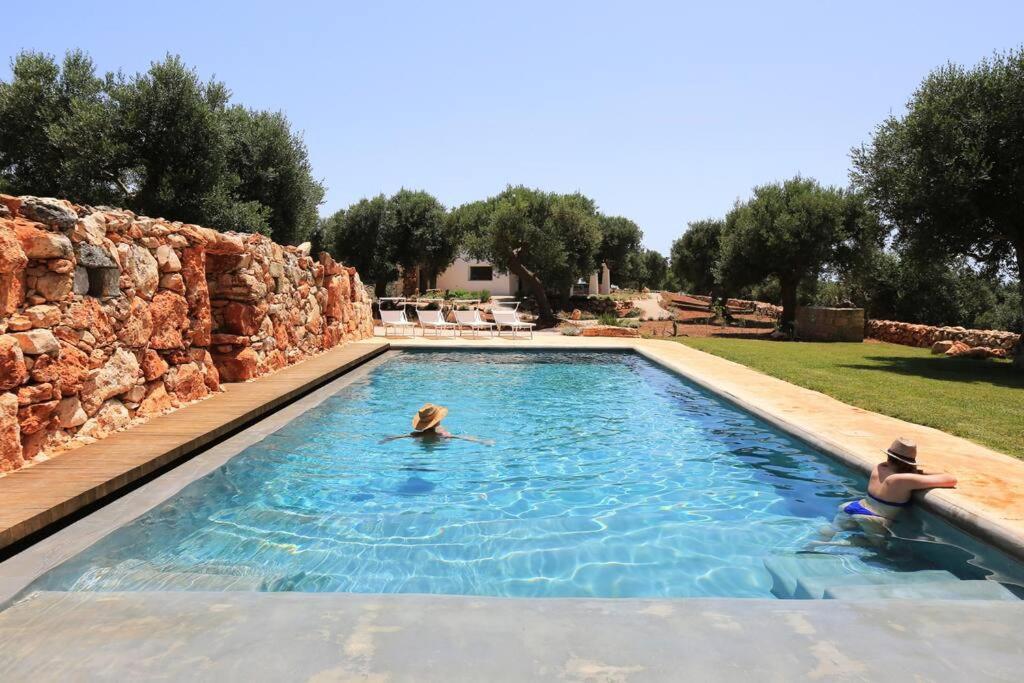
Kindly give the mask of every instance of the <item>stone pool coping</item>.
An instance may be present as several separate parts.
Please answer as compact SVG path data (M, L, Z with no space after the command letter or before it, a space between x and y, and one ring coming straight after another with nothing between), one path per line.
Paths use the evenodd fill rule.
M360 364L385 352L390 346L381 340L367 340L363 343L340 346L269 375L244 383L224 384L225 391L138 426L0 477L0 550L70 516L142 478L252 422L299 396Z
M906 436L918 441L921 464L928 470L951 472L960 480L956 490L933 490L916 497L922 506L1017 559L1024 561L1024 461L941 431L854 407L821 393L788 383L737 363L671 341L655 339L570 337L552 332L539 332L533 338L489 337L390 337L392 349L501 349L562 350L577 349L633 351L751 413L865 474L884 457L882 453L896 436Z
M5 681L129 680L250 681L739 681L961 681L1018 680L1024 647L1019 635L1024 626L1024 611L1018 604L965 601L900 601L897 608L887 601L796 601L692 598L675 600L615 599L517 599L450 596L271 593L40 593L0 613L0 642L5 643L0 673Z

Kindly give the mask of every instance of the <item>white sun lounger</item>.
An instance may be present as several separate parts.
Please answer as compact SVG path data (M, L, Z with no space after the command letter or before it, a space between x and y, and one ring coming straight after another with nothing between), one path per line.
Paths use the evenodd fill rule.
M401 333L408 332L414 336L415 334L415 324L409 321L406 317L404 309L390 311L381 309L380 312L385 337L387 337L390 329L396 329Z
M471 310L456 310L455 315L457 323L460 327L467 328L473 331L475 337L481 329L490 331L493 337L495 324L485 321L481 319L479 310L473 309Z
M446 321L441 310L426 310L416 309L416 313L425 336L427 329L433 329L437 335L442 331L451 329L453 338L456 333L457 325Z
M533 337L533 329L536 324L521 321L516 310L512 310L499 308L493 308L491 312L494 318L499 336L503 328L511 329L513 338L515 338L518 330L529 330L531 340Z

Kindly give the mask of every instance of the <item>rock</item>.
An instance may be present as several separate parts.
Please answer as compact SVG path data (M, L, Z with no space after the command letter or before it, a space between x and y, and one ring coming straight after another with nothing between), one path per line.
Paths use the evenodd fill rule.
M33 327L31 319L27 315L19 314L13 314L7 320L7 329L11 332L17 332L29 330Z
M76 330L89 330L100 341L104 343L113 340L114 336L113 328L109 318L98 301L91 297L87 297L68 306L64 321L66 325Z
M19 405L22 406L49 401L55 398L60 398L59 393L54 397L54 386L50 383L42 383L19 387L17 394Z
M189 328L188 307L186 299L180 295L169 291L160 291L153 298L150 310L153 322L153 330L150 340L151 347L155 349L172 349L184 347L183 332Z
M68 259L74 258L74 252L71 241L63 234L46 231L24 223L15 223L15 232L24 253L29 259L49 259L53 258Z
M68 429L80 426L86 422L88 417L82 407L78 396L70 396L60 400L56 410L56 415L61 428Z
M254 378L259 375L259 355L252 349L247 347L234 352L214 355L213 359L222 382L239 382Z
M24 462L22 450L21 433L18 418L18 401L16 395L9 393L0 393L0 472L10 471L21 467Z
M43 355L38 357L31 371L32 380L39 383L50 382L64 395L78 393L89 371L89 357L84 353L71 344L61 341L58 356Z
M18 340L11 335L0 335L0 391L7 391L15 388L24 383L29 377L29 372L25 364L24 353Z
M141 402L136 414L142 417L147 417L165 412L175 406L175 404L171 397L167 392L163 382L153 382L146 385L147 394Z
M148 304L142 298L134 297L130 305L128 317L118 329L117 336L122 343L129 347L137 348L145 346L150 340L154 327L153 318Z
M64 300L72 293L74 280L72 274L63 274L52 272L48 272L47 274L39 276L35 283L34 289L48 301L58 302Z
M87 242L80 242L75 244L75 250L77 258L77 265L92 269L119 269L119 263L115 261L113 255L101 244L91 244Z
M169 245L164 244L158 247L156 251L156 259L161 273L175 273L181 271L182 267L176 251Z
M73 228L78 220L78 216L72 204L65 200L51 198L28 196L22 196L19 211L20 215L36 222L41 223L60 230L69 230Z
M52 327L56 325L60 322L61 316L60 309L55 306L49 305L37 305L29 308L25 311L25 315L30 319L32 327Z
M202 369L193 363L188 363L171 368L165 376L164 384L169 392L174 394L180 402L189 402L197 400L207 395L208 391L205 380L205 375Z
M931 348L931 354L943 354L947 352L952 347L954 342L950 340L942 340L934 343Z
M35 329L28 331L15 333L11 335L18 343L23 353L29 355L51 354L59 350L58 342L54 335L50 330L42 329Z
M26 288L24 278L24 270L16 273L0 273L0 316L12 314L19 309L24 302L26 293Z
M52 259L46 261L47 268L51 271L62 274L71 273L75 268L75 263L66 259Z
M51 401L24 406L18 410L18 419L23 434L32 434L41 430L48 426L51 416L59 403L56 399Z
M99 439L107 437L112 433L128 426L131 421L131 414L117 398L104 403L95 414L82 425L77 434L79 436L84 436Z
M206 261L205 252L202 247L190 247L182 250L182 269L181 274L185 284L186 290L185 296L191 313L191 324L188 336L189 343L195 346L209 347L212 324L210 298L205 267Z
M971 349L971 347L960 341L956 341L949 347L945 353L945 355L952 357L956 357L965 355L969 353Z
M14 230L6 226L0 221L0 273L7 274L19 271L25 268L28 262L28 259Z
M147 349L143 357L141 364L141 370L146 381L149 382L161 377L166 373L169 367L168 363L153 349Z
M579 309L574 309L570 316L571 320L577 321L582 318L582 311Z
M159 286L162 289L170 290L183 295L186 293L185 283L180 273L165 273L160 277Z
M246 304L231 300L224 309L224 326L230 332L237 335L248 336L256 334L259 330L266 312L266 307Z
M122 243L118 246L123 272L130 279L137 294L148 299L155 293L159 282L159 271L158 264L149 249L139 245Z
M210 392L217 392L220 388L220 380L219 373L214 363L211 355L206 349L196 348L190 349L190 355L193 361L203 370L205 383Z
M83 407L88 415L94 414L104 401L127 391L131 389L140 375L139 363L133 353L118 347L102 367L91 372L84 383L80 393Z
M123 402L137 404L145 398L147 392L144 384L136 384L134 387L120 397Z

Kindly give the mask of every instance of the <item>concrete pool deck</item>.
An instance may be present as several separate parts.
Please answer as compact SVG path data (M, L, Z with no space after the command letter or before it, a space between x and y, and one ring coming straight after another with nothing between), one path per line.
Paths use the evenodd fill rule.
M0 614L0 680L22 682L101 680L164 681L513 681L774 681L969 682L1018 680L1024 657L1024 610L1014 604L943 601L890 602L782 601L731 599L631 600L473 598L452 596L262 593L55 593L41 592Z
M914 439L919 444L919 459L926 470L952 472L960 482L955 490L933 490L921 496L922 505L1019 559L1024 559L1024 461L941 431L854 407L821 393L790 384L734 362L670 341L661 339L570 337L548 331L513 339L507 333L500 337L391 337L389 341L392 349L490 348L632 350L736 404L865 473L884 457L882 453L897 435Z

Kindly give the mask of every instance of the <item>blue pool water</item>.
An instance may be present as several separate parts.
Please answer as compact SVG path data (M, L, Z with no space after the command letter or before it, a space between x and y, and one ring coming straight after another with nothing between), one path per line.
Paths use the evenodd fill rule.
M811 552L840 554L854 571L868 574L943 568L960 578L1015 580L1003 557L933 519L916 513L902 523L895 537L880 545L858 543L845 533L835 539L852 545L816 546L840 502L862 496L864 479L745 413L636 356L607 353L538 353L402 352L178 494L43 577L34 587L67 590L227 589L536 596L665 597L698 596L772 597L765 559ZM409 431L412 414L428 400L451 408L445 425L454 433L492 439L493 446L467 441L380 440Z

